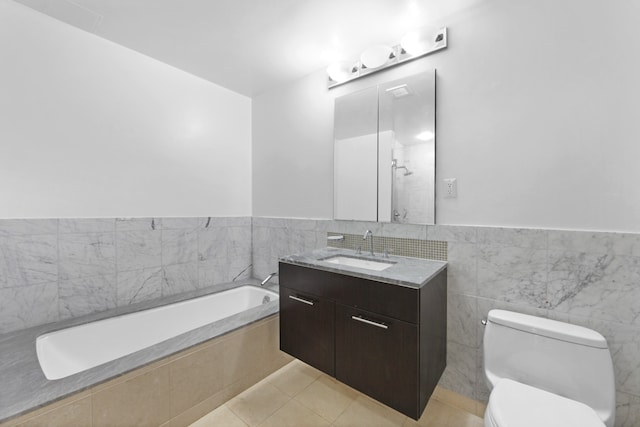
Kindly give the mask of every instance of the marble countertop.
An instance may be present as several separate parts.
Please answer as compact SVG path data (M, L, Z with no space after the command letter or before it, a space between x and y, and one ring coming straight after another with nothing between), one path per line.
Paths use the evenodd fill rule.
M364 253L358 254L352 250L328 247L322 249L318 249L311 252L281 257L279 261L284 263L308 267L365 279L417 289L422 287L447 266L447 262L442 261L396 256L391 255L387 258L380 255L373 257ZM387 262L394 263L391 267L381 271L376 271L368 269L336 264L324 261L327 257L340 256L355 257L380 262Z
M257 280L246 280L241 283L235 282L172 296L77 318L39 326L11 333L0 335L0 422L6 421L12 418L98 384L202 342L278 312L278 301L276 300L180 335L134 353L96 367L58 380L47 380L39 365L36 352L36 338L41 334L106 318L138 311L229 289L248 284L259 285ZM272 285L268 289L277 292L277 285Z

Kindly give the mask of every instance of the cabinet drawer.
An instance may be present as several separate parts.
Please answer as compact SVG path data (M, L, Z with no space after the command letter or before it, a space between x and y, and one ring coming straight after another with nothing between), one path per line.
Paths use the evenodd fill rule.
M338 303L355 307L412 323L419 323L419 290L336 273L283 263L279 263L279 270L280 277L279 282L281 286L309 293L332 300Z
M354 308L336 304L336 362L335 370L337 379L401 412L413 416L416 420L419 416L418 387L418 329L416 325Z
M320 270L283 263L279 263L279 285L292 289L313 294L320 297L332 299L333 295L332 289L334 288L332 280L336 280L331 273Z
M335 376L335 343L334 339L335 323L335 305L332 301L304 292L287 288L280 285L280 349L285 352L332 376Z
M415 324L419 323L419 290L360 278L338 275L340 286L334 291L336 303L345 305Z

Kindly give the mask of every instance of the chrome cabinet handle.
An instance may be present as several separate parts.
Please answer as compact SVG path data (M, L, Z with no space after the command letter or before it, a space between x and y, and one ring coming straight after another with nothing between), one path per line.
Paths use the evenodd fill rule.
M315 302L301 298L291 295L289 295L289 298L294 300L300 302L313 306Z
M384 329L388 329L388 325L382 323L376 322L363 318L359 316L351 316L352 319L361 322Z

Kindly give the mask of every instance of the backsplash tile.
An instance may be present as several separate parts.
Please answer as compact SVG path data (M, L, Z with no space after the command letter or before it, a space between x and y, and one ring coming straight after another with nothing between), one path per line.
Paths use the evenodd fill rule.
M107 233L115 231L116 221L115 219L101 218L91 218L87 219L81 218L64 218L59 220L59 233Z
M447 365L439 384L450 390L455 391L466 396L473 398L476 386L476 374L477 370L476 363L476 347L471 347L448 340L447 345Z
M115 232L111 233L90 233L68 234L60 234L58 239L59 275L60 279L70 279L95 276L115 273L116 258L115 243Z
M447 261L447 242L439 241L425 240L413 238L378 236L374 235L365 241L362 235L358 235L334 232L327 233L327 246L350 249L359 249L364 253L368 253L370 249L370 241L373 237L373 247L374 253L381 254L387 250L388 254L418 258L440 260ZM342 235L343 239L339 240L328 239L330 237L340 237Z
M477 227L463 226L439 225L426 225L427 233L427 239L434 240L446 241L450 243L454 242L459 243L476 243L477 239Z
M636 427L640 425L640 397L625 393L619 392L616 395L616 427Z
M168 229L162 231L162 265L168 265L197 262L198 258L198 237L196 229L178 229L176 230Z
M58 286L57 282L53 282L29 286L5 288L0 288L0 334L17 330L23 329L42 324L57 321L59 318L58 305Z
M158 218L140 218L18 219L0 220L0 334L68 318L144 301L162 296L235 280L245 280L252 276L252 217L224 217Z
M469 243L447 242L448 280L448 291L461 294L474 295L478 295L477 290L477 245Z
M553 231L549 236L549 250L564 250L576 252L623 255L640 256L640 235L636 234L630 234L603 232L569 231Z
M624 324L593 319L589 317L574 316L570 316L569 320L571 323L587 327L598 331L604 335L607 339L614 363L614 372L618 391L633 394L640 397L640 327L633 325Z
M199 263L198 268L198 282L201 287L212 286L216 284L228 282L229 272L230 270L227 264Z
M116 218L116 231L120 232L123 231L129 231L152 230L161 230L162 218Z
M546 250L517 247L507 247L482 244L477 244L477 291L479 296L511 302L523 302L540 308L547 307L546 270Z
M202 262L215 262L221 260L226 260L228 243L228 228L215 226L216 227L210 227L199 231L197 236L198 256L198 260Z
M536 229L502 228L486 227L477 227L477 243L495 246L527 248L546 249L548 236L547 231Z
M60 280L58 287L59 297L59 309L60 319L70 318L115 308L117 304L116 274L109 274L103 275Z
M116 236L117 268L118 272L123 271L137 270L147 268L157 267L162 265L162 260L161 256L162 252L161 239L165 234L159 230L145 229L147 230L125 231L117 231Z
M0 219L0 236L23 235L31 235L54 234L58 234L58 219Z
M190 263L188 264L184 264L168 265L163 267L162 296L166 296L194 290L198 288L198 263Z
M451 341L471 347L476 347L478 330L477 325L478 312L477 303L477 298L470 296L453 293L448 293L447 300L447 339Z
M603 320L640 325L640 258L627 256L617 256L612 253L604 254L549 251L549 273L548 290L551 308L557 311L569 313L570 315L591 316Z
M57 243L55 235L46 234L33 236L29 235L20 235L0 237L0 288L9 287L26 286L49 282L56 281L58 273L57 256Z
M233 226L226 228L227 236L226 241L227 245L227 257L231 260L251 258L251 238L252 234L250 229L246 227L237 227Z
M120 272L117 275L117 305L120 306L128 305L152 299L162 297L162 282L163 274L161 266L155 268L148 268L140 270L135 270Z
M194 229L198 227L201 223L201 218L193 217L163 217L162 220L162 230L175 229Z

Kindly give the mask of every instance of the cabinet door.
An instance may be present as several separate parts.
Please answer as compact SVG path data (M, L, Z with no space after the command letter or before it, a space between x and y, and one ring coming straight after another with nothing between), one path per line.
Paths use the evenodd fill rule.
M387 405L414 418L418 418L418 329L416 325L393 319L336 303L336 359L335 364L336 378Z
M330 375L335 376L335 305L332 301L306 293L280 286L280 349L285 352Z

